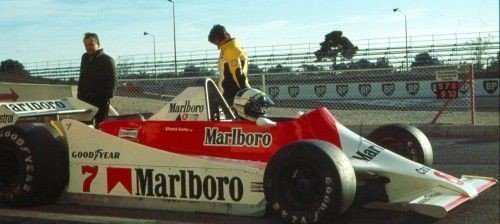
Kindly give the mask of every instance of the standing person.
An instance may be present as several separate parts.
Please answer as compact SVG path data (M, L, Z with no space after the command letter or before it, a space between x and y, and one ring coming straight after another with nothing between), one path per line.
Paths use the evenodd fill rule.
M100 46L100 42L97 34L93 33L85 33L83 40L86 52L82 56L78 86L77 97L79 99L95 106L99 109L94 118L94 124L96 128L107 116L109 109L110 100L113 96L115 88L116 78L117 74L114 59L103 53L103 49Z
M240 46L239 42L227 32L224 26L217 24L212 27L209 34L208 39L212 44L216 45L219 50L220 48L220 55L218 61L219 79L218 83L219 87L222 92L225 99L230 106L232 106L236 93L242 89L248 88L250 87L247 76L248 66L248 58L246 53Z

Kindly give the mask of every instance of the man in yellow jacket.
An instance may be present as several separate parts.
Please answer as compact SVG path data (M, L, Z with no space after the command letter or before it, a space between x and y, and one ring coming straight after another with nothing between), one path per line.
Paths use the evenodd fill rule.
M248 66L248 58L246 53L240 46L238 42L235 38L231 38L230 34L226 30L224 26L218 24L213 26L209 33L208 40L220 49L220 55L218 60L219 80L218 84L220 89L222 92L225 99L231 107L233 105L234 97L239 90L250 87L247 76Z

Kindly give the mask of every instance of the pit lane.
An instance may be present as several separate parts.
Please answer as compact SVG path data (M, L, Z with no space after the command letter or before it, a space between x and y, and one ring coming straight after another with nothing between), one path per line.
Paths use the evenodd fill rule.
M226 224L236 223L241 224L275 224L281 222L275 218L271 216L258 218L192 213L186 213L131 209L119 209L115 208L57 204L30 208L16 209L0 206L0 223L21 223L25 224L40 223L155 223L163 223L168 224L172 223L189 224L195 223ZM479 223L484 224L499 223L499 185L496 185L480 194L475 200L466 203L451 211L446 218L438 220L411 213L372 209L354 208L345 214L337 223L343 223L362 224L367 223L408 223L412 224L423 223ZM434 168L456 176L464 174L493 177L499 179L499 139L485 139L433 138L431 142L434 150Z

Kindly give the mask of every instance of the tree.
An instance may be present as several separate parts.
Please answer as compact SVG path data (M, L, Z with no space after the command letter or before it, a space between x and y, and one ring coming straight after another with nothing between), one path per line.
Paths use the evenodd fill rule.
M471 47L469 48L474 56L475 59L474 68L476 71L484 69L483 68L483 63L482 59L485 51L489 48L490 48L491 42L483 38L479 37L475 40L470 42L465 42L469 45L471 45Z
M215 72L211 71L207 70L209 69L202 67L204 68L197 67L193 64L188 64L184 69L183 76L190 77L198 76L201 77L213 76Z
M429 52L422 52L424 53L417 54L415 57L414 62L412 62L411 66L414 67L423 66L427 66L440 65L441 63L437 58L433 58L427 53Z
M8 59L9 60L2 61L0 64L0 72L12 74L17 75L29 76L29 72L25 70L24 65L20 63L20 62L16 60Z
M486 69L487 71L494 72L496 71L498 75L499 68L500 54L500 50L499 52L498 50L496 59L493 59L489 64Z
M321 68L314 65L307 64L303 64L299 67L302 68L303 68L304 71L309 72L316 71L320 71L321 69Z
M320 43L321 48L314 53L318 61L322 61L324 59L331 59L334 65L336 64L336 60L339 52L343 58L347 59L351 59L358 51L358 47L352 44L350 40L346 37L342 35L342 31L333 31L325 35L325 40Z
M283 65L279 64L277 66L273 68L269 68L267 72L269 73L273 73L290 72L291 70L291 68L282 66Z
M249 64L248 69L248 73L253 74L259 74L263 73L263 69L259 68L257 64Z
M381 58L377 58L376 64L376 68L392 68L392 67L389 62L389 60L385 57L379 57Z

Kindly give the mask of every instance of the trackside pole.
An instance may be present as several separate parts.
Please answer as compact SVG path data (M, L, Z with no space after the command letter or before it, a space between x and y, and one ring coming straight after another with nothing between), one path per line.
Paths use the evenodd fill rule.
M470 102L471 120L471 124L474 125L475 125L475 87L474 89L475 83L474 68L472 64L469 65L470 73Z

